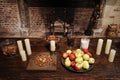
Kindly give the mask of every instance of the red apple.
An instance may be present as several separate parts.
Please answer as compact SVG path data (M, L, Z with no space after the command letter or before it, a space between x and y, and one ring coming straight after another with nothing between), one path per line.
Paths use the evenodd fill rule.
M76 52L76 50L72 50L72 54L75 54Z
M69 57L71 61L74 61L76 57L75 58L75 54L69 54Z
M75 61L72 61L71 63L71 67L73 67L74 68L76 64Z
M63 58L66 58L70 55L68 53L64 52L62 55Z
M82 68L82 64L76 63L75 67L73 68L77 71L78 71Z
M93 55L89 52L86 53L91 57Z
M83 49L81 50L85 53L88 53L89 52L88 49Z

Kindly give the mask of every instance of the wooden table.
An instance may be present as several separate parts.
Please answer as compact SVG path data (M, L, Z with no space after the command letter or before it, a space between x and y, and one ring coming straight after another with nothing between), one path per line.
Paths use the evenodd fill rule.
M66 39L61 38L60 42L57 43L57 51L56 49L57 55L57 70L55 71L38 71L40 70L34 71L30 71L26 70L26 68L28 64L30 57L31 56L28 56L28 60L26 62L22 62L20 57L19 53L16 55L12 57L7 57L3 55L0 52L0 80L120 80L120 49L119 45L120 43L120 39L118 38L113 38L112 48L115 48L117 51L117 55L116 53L115 59L113 63L108 62L108 55L106 55L105 56L104 51L106 40L106 38L104 38L104 45L102 50L102 54L99 56L98 57L95 53L97 45L98 38L93 38L91 39L89 49L92 53L96 61L93 70L90 71L85 73L76 73L66 70L61 64L61 56L62 52L69 48L66 44ZM32 51L35 52L45 51L49 51L50 50L46 47L50 44L45 41L46 40L36 39L31 39ZM80 44L80 39L75 39L74 44L74 49L79 48Z

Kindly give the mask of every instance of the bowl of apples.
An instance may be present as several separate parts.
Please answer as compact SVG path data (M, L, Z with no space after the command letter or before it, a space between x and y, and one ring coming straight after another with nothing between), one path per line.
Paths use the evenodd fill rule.
M92 70L94 66L95 60L90 52L86 49L78 49L74 50L67 50L64 52L62 54L61 62L64 67L69 70L75 72L86 72Z

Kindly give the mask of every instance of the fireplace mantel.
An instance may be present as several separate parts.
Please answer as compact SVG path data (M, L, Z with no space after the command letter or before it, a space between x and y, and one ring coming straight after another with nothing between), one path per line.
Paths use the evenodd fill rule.
M88 7L88 8L92 7L93 8L96 4L100 3L100 0L26 0L26 3L28 3L30 7L31 6L35 6L39 7L37 6L42 7L40 6L45 7Z

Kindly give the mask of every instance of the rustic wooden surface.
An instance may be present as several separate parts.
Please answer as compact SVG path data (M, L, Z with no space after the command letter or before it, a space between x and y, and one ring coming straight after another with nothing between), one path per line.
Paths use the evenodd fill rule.
M22 62L20 57L19 52L16 56L10 57L3 56L1 52L0 55L0 80L17 80L15 79L24 80L120 80L120 50L119 43L120 45L120 40L119 38L115 39L116 38L112 39L113 41L112 48L115 48L117 51L117 55L116 53L115 59L113 63L108 62L108 55L106 55L105 56L104 51L106 40L104 37L104 45L102 50L102 54L99 56L98 57L95 53L98 39L94 38L94 39L92 38L90 42L90 46L89 49L92 53L96 61L93 70L90 71L85 73L76 73L66 70L61 64L61 55L63 51L67 51L65 50L70 48L66 46L66 39L64 39L62 38L57 44L57 50L56 48L57 56L57 70L55 71L30 71L26 70L30 56L28 56L28 60L26 62ZM45 41L46 40L36 39L29 39L31 40L32 50L33 52L48 51L49 51L48 45L50 44ZM73 48L75 48L73 49L79 48L80 43L80 39L75 39L74 42L75 44ZM23 38L22 40L24 40Z

